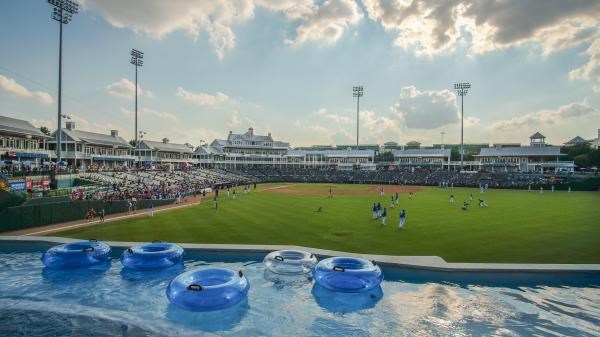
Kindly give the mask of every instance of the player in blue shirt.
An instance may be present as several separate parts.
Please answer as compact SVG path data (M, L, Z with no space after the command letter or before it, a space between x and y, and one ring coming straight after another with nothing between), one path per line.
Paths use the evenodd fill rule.
M402 229L404 226L406 222L406 213L404 209L400 212L399 217L400 220L398 229Z

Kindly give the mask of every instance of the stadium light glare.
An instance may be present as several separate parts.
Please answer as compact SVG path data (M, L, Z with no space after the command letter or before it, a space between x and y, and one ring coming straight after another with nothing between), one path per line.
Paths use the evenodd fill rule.
M138 77L137 75L139 66L140 68L143 64L143 59L144 53L136 49L132 49L130 53L131 58L129 62L135 66L135 124L134 129L135 140L134 140L136 147L138 144L138 113L137 109L138 105L137 98L138 100Z
M363 86L356 86L354 87L353 88L353 97L357 97L357 120L356 139L356 143L358 149L359 143L359 107L360 97L362 97L364 92Z
M471 88L471 84L467 82L460 83L455 83L453 88L457 91L457 95L461 97L461 135L460 158L460 171L464 170L463 169L464 161L464 98L468 93L469 89Z
M57 156L57 163L62 161L61 151L62 129L61 125L63 116L62 111L62 38L63 24L67 24L72 20L72 16L78 13L79 5L78 3L70 0L48 0L48 3L53 6L52 15L52 19L59 22L59 60L58 93L57 104L58 102L57 122L58 126L56 134L56 140L57 144L56 148Z

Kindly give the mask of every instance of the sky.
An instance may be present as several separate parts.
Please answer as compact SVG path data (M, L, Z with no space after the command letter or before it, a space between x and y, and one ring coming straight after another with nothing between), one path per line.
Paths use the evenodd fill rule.
M138 69L138 100L139 130L146 132L145 139L197 144L254 128L256 134L272 133L273 138L299 146L322 144L355 144L357 100L351 96L353 86L363 85L364 95L360 101L360 143L408 142L414 140L427 144L444 143L459 143L461 103L452 84L467 81L473 86L464 99L464 143L528 142L528 137L539 130L551 144L560 144L574 137L595 138L600 127L600 1L594 0L317 0L80 0L80 10L63 29L63 113L72 117L77 129L105 133L116 128L125 139L134 138L134 66L128 62L131 47L144 52L144 65ZM56 129L59 23L51 19L52 6L43 0L3 0L0 22L0 115L24 119L37 125Z

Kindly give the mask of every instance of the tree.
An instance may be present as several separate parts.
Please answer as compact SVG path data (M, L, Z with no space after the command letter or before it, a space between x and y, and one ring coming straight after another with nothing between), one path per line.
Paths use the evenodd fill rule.
M588 155L589 154L580 154L574 158L574 163L579 167L587 167L590 165L590 161Z
M388 151L386 152L380 153L376 156L375 160L378 162L392 162L394 161L394 157L392 152Z
M50 130L45 126L42 126L38 129L44 134L50 136L51 134Z
M128 143L133 147L137 146L136 145L135 140L129 140L129 142Z

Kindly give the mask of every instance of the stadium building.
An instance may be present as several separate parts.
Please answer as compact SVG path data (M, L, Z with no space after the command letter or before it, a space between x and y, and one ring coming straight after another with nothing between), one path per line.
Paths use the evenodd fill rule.
M61 129L61 154L62 160L66 161L69 166L85 170L92 168L97 169L102 168L109 169L132 165L136 159L129 154L132 148L130 144L118 135L118 130L111 130L111 134L102 134L88 131L76 130L74 122L66 122L66 127ZM53 140L47 142L49 150L56 151L56 130L52 136Z
M158 141L144 140L140 141L133 151L134 156L136 157L140 165L140 166L151 167L159 166L171 169L180 168L184 168L196 163L195 154L193 146L189 144L182 144L170 143L168 138L163 138L162 141Z
M451 149L405 149L403 150L396 150L392 152L394 156L394 164L401 169L408 169L425 167L426 168L432 168L449 169L450 165Z
M23 167L40 167L44 162L48 162L55 155L51 152L46 150L46 142L52 138L40 131L27 121L3 116L0 116L0 160L1 166L22 168Z
M293 167L304 168L323 168L343 170L375 170L376 166L374 160L376 154L374 150L367 149L361 150L345 149L347 150L338 149L334 150L314 150L310 151L304 150L289 150L286 156L287 164Z
M289 142L275 141L270 133L266 136L254 134L253 128L249 128L247 132L240 134L236 134L230 131L227 139L216 139L208 145L197 148L193 155L197 164L203 167L213 167L230 169L270 167L287 168L305 168L312 167L346 169L375 169L374 159L376 151L369 149L344 149L329 147L325 150L318 147L311 147L300 149L291 149Z
M575 166L573 161L561 161L560 158L566 155L561 153L560 147L547 145L544 136L537 132L530 137L530 145L519 147L502 147L482 148L479 154L474 156L479 160L480 170L484 171L517 172L551 173L568 172L573 172Z

